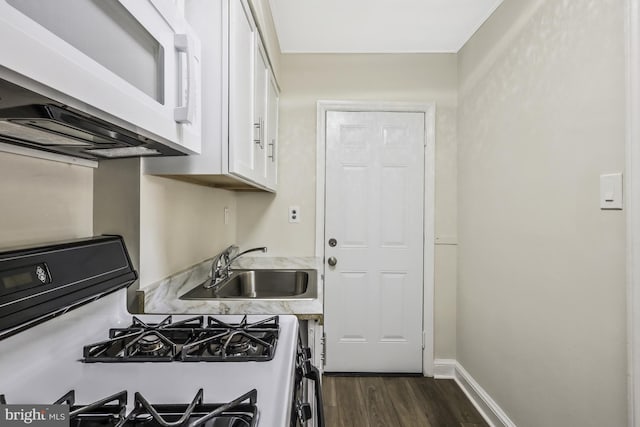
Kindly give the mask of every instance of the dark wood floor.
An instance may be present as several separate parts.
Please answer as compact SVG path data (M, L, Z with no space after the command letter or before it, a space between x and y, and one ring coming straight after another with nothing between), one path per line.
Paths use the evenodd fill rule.
M474 427L478 426L489 427L461 390L453 380L438 380L422 377L409 377L343 376L325 375L323 379L323 391L325 414L327 427Z

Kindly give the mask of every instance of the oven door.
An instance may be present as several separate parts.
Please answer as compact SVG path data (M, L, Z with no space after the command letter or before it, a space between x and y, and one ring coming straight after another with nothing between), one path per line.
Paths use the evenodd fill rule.
M322 390L321 381L321 375L318 369L311 364L311 350L307 347L302 347L299 340L296 362L294 393L292 405L291 427L325 427Z
M31 0L0 0L0 77L54 100L127 129L157 140L184 153L200 153L200 42L173 0L59 0L53 1Z

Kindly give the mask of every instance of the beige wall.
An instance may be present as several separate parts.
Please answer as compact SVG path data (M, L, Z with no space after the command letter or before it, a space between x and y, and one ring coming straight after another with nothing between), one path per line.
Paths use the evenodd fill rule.
M457 76L456 55L447 54L349 55L329 55L284 54L280 59L280 82L282 89L280 101L279 154L279 175L280 187L276 195L246 193L238 195L238 240L243 247L267 245L273 255L313 256L315 243L316 101L321 100L360 100L426 102L435 101L437 106L436 130L436 237L439 241L455 243L456 235L456 113ZM445 248L438 245L436 249L436 303L438 307L436 323L436 357L453 357L455 353L455 337L447 334L455 329L450 325L455 316L455 267L456 245ZM298 205L301 209L301 224L288 224L287 211L289 205Z
M0 248L23 246L89 236L92 236L93 188L93 169L6 153L0 153L0 212Z
M141 288L186 268L205 259L210 258L223 249L236 241L236 193L154 176L142 175L140 185L140 264ZM224 224L224 207L229 207L229 224Z
M123 235L134 264L139 270L141 288L212 256L226 246L236 241L236 194L231 192L152 176L140 175L140 159L129 159L104 161L95 169L0 152L0 198L3 202L0 211L0 249L37 244L107 233ZM229 223L224 225L224 207L229 207Z
M599 174L624 171L624 2L619 0L540 1L507 0L459 53L458 195L459 229L457 331L457 359L519 426L626 426L625 231L624 212L599 210Z

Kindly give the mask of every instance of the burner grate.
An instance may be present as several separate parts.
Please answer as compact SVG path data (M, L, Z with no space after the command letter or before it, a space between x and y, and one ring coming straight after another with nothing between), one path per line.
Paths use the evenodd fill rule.
M196 336L196 331L202 328L204 321L202 316L196 317L173 323L170 315L158 324L148 324L134 316L131 327L125 328L110 328L108 340L85 346L83 353L85 362L123 362L132 361L145 362L149 361L168 362L175 360L179 353L179 347L193 340Z
M191 403L187 405L176 405L170 404L152 405L139 393L135 393L135 408L128 416L124 427L161 427L180 426L199 427L204 426L237 427L255 427L257 420L257 390L253 390L225 404L202 404L204 390L200 389Z
M182 347L181 361L267 361L273 359L277 342L279 327L279 318L275 316L253 323L248 323L246 314L239 324L229 324L210 316L207 320L207 334L200 335L199 339ZM210 335L212 331L216 335Z
M122 391L88 405L75 405L75 391L72 390L53 404L66 404L70 406L70 427L117 427L122 426L126 419L127 391Z

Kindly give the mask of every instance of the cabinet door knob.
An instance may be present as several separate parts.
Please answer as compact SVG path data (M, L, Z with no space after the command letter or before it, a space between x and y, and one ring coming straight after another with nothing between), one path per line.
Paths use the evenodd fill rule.
M328 258L327 262L329 265L330 266L335 266L337 264L337 260L335 256L334 258L333 256Z

